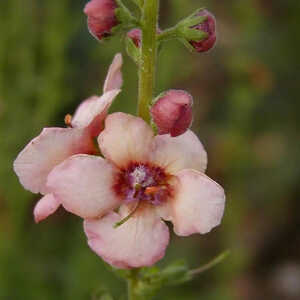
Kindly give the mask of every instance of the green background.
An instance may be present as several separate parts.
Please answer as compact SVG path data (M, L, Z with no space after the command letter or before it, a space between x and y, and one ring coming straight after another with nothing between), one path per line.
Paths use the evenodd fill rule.
M165 258L159 263L163 266L179 258L186 258L191 267L197 267L229 247L233 253L227 260L190 283L162 290L156 299L221 300L300 299L300 198L299 96L299 61L300 45L299 34L300 2L293 0L229 0L225 1L163 0L161 6L160 25L162 29L171 26L200 6L205 6L216 15L218 23L218 45L207 54L191 54L177 40L164 44L159 56L157 93L170 88L182 88L194 95L194 120L193 127L206 147L209 156L208 175L224 186L227 196L227 204L223 224L207 235L184 238L173 237ZM39 197L23 189L12 170L12 163L19 151L45 127L62 126L64 115L72 112L83 99L100 92L107 69L115 53L120 51L125 55L123 92L114 103L112 111L135 112L137 89L136 67L126 55L119 35L107 43L99 43L89 35L82 10L86 1L64 0L1 0L0 5L0 300L50 300L89 299L102 287L110 288L117 300L124 294L125 286L119 279L109 272L104 264L87 246L80 219L62 210L39 225L34 224L31 211Z

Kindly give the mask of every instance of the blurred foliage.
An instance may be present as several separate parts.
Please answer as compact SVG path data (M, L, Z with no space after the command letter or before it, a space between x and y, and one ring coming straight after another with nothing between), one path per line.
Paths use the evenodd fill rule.
M161 49L158 73L157 93L169 88L184 88L194 95L195 120L193 128L199 135L209 154L208 174L224 186L227 193L227 205L223 224L208 235L179 238L174 236L162 265L179 258L187 258L189 265L197 267L228 247L232 250L231 257L193 282L163 290L155 299L220 300L300 299L300 278L299 195L300 162L299 123L299 61L300 45L299 34L300 2L293 0L231 0L225 1L209 0L163 0L161 4L161 28L167 28L201 5L214 12L218 21L219 43L214 50L204 55L190 54L176 41L169 42ZM87 246L80 219L61 210L42 224L34 225L31 210L39 197L23 190L12 170L13 160L26 143L47 126L62 126L65 113L72 113L80 101L100 91L108 65L116 52L125 51L118 36L106 44L98 43L88 34L85 17L81 11L86 1L62 0L0 0L0 259L0 300L92 299L99 289L108 288L118 300L124 297L125 287ZM113 111L135 112L137 81L135 64L125 57L124 75L125 79L124 90L113 106Z

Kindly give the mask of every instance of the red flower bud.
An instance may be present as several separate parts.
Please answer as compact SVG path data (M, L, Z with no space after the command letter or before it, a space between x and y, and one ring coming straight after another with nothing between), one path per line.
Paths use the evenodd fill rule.
M207 38L203 40L198 42L196 41L190 41L191 44L197 52L205 52L209 50L215 45L216 41L216 20L213 14L212 14L208 11L206 9L202 9L197 15L198 16L204 16L208 18L203 22L195 26L193 26L193 28L198 29L207 33L208 37Z
M92 35L99 40L100 40L111 35L111 29L115 26L119 24L119 22L115 14L115 10L118 6L114 0L90 0L86 5L84 9L84 13L88 16L87 21L89 30Z
M127 33L127 37L131 39L132 39L132 40L136 46L137 47L139 48L141 45L141 38L142 34L141 29L135 28L131 30ZM161 31L158 27L157 32L158 35L159 33L160 35Z
M135 46L139 48L141 43L141 36L142 34L140 29L136 28L131 30L127 33L127 37L131 39L132 39L133 43L134 41Z
M173 137L179 136L185 132L191 125L193 117L192 116L192 108L193 100L191 95L185 91L181 90L169 90L161 95L152 107L150 111L154 122L158 129L158 134L169 134Z

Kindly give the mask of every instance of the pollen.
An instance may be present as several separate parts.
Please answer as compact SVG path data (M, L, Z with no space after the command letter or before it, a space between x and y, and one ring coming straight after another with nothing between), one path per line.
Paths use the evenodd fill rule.
M72 115L68 114L67 114L64 119L65 125L69 127L72 127L71 123L72 119Z
M154 205L158 205L165 201L168 197L170 193L169 190L168 180L169 176L162 168L154 165L134 162L129 164L126 168L122 169L117 178L116 183L114 187L115 192L120 196L125 203L129 203L142 201L150 203Z

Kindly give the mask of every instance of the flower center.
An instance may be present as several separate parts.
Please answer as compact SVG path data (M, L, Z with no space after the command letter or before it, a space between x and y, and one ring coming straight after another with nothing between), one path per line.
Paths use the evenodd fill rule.
M145 201L154 205L159 205L163 202L168 198L170 193L170 189L168 183L167 183L169 175L165 173L163 169L159 167L154 165L134 162L129 164L126 168L122 169L118 176L114 189L118 195L122 198L124 202L129 203L141 201Z

